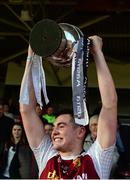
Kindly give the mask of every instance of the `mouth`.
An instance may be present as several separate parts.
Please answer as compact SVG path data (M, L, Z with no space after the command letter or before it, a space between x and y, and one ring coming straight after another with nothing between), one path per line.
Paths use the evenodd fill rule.
M62 140L62 138L58 137L54 137L53 140L53 142L58 142Z

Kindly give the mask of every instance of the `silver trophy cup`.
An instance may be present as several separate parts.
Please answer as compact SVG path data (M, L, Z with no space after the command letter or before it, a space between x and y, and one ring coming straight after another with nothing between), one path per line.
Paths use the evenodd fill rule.
M66 23L61 23L57 24L55 21L48 19L44 19L35 24L30 34L30 44L32 49L36 54L45 58L49 61L54 65L57 66L66 67L71 66L73 54L73 49L74 45L83 35L82 31L77 27L73 25Z

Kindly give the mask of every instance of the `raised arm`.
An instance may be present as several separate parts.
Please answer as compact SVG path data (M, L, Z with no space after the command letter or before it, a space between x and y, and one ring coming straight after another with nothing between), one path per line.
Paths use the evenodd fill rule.
M22 118L23 123L27 137L29 143L31 147L38 147L38 146L42 140L45 133L44 129L43 124L36 112L36 100L34 92L34 88L33 87L31 71L30 70L29 77L29 103L28 105L20 103L20 111ZM24 81L27 74L27 71L31 62L31 60L26 62L25 72L24 73L21 85L21 91L24 87ZM32 51L31 47L29 45L28 52L28 57L32 57L33 52Z
M115 140L116 140L117 120L117 96L113 80L110 72L105 60L102 50L102 40L100 37L96 36L89 37L92 41L93 46L92 47L91 52L93 55L94 60L96 65L97 75L99 87L100 94L101 96L102 106L100 114L99 113L98 128L97 137L100 144L103 149L104 149L114 144Z

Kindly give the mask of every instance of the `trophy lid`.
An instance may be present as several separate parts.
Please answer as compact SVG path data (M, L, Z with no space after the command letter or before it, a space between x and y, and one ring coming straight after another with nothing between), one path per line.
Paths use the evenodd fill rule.
M30 34L30 44L33 51L38 55L43 57L44 58L52 56L56 52L58 52L63 51L66 46L67 41L71 42L72 44L78 40L83 36L83 34L79 28L73 25L66 23L57 23L53 20L49 19L44 19L40 21L35 24Z
M47 57L51 55L57 50L61 43L62 38L62 34L63 34L62 30L56 22L52 20L48 19L44 19L35 24L30 34L30 44L33 51L37 54L43 57L43 58Z

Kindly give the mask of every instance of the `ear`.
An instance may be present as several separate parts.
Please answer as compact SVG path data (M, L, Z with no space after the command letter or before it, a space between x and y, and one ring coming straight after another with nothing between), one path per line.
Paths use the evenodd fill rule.
M81 139L83 139L85 135L86 131L86 128L84 126L80 126L78 130L78 137Z

